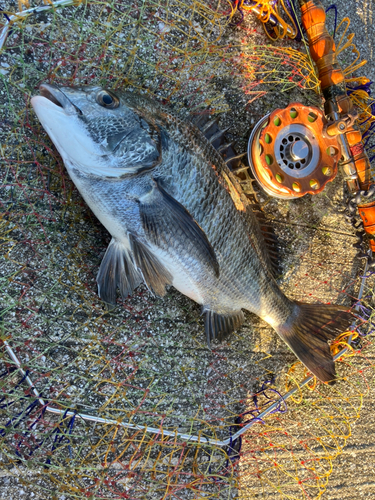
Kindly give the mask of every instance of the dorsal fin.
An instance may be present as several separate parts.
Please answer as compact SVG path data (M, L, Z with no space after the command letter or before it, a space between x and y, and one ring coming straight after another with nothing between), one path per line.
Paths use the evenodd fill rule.
M206 112L196 115L191 115L190 120L195 126L199 128L206 138L220 154L229 168L232 170L236 168L240 161L241 155L238 156L233 144L233 140L231 140L226 137L226 132L230 129L228 128L221 130L218 124L216 116L213 119L211 114Z
M259 227L264 239L267 259L271 267L272 272L275 278L279 278L282 273L282 269L280 264L278 240L273 228L270 224L265 215L258 200L257 191L253 188L253 184L258 184L252 174L250 168L242 160L246 153L238 154L233 143L228 140L226 136L227 129L221 132L217 122L209 113L203 113L199 115L191 116L190 119L202 132L220 154L229 168L237 178L247 197L251 208L258 221Z
M267 252L270 262L272 271L275 278L279 278L282 273L282 268L280 264L279 241L273 227L270 222L266 217L259 203L253 198L248 197L251 208L253 213L257 218L260 230L263 236Z

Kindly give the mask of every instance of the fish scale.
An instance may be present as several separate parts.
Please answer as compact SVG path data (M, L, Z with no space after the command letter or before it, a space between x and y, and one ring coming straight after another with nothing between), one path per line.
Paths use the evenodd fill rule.
M334 338L352 323L352 314L343 307L318 304L304 304L288 299L279 288L273 276L264 238L252 209L238 182L221 157L197 127L183 120L171 110L143 96L128 92L115 92L92 86L71 88L44 84L40 87L41 95L33 98L31 102L38 117L60 153L70 176L87 203L113 237L102 261L97 278L99 295L107 302L116 303L116 289L120 290L123 300L143 281L153 293L162 297L166 292L166 285L173 285L181 292L202 305L207 341L223 338L240 327L244 320L242 309L251 311L269 323L311 372L324 381L334 381L335 367L327 341Z
M155 172L161 175L170 168L171 173L168 177L181 179L178 190L176 190L176 198L192 215L204 231L216 252L220 266L220 280L214 282L214 279L207 278L205 295L206 301L203 305L209 308L216 307L217 312L229 312L242 307L248 308L247 298L254 305L253 297L246 297L252 291L237 279L241 268L251 256L245 247L246 241L241 233L242 221L230 198L211 174L208 166L194 176L195 186L194 192L189 188L190 173L198 168L193 164L183 164L183 169L179 162L169 162L167 157ZM222 256L231 256L231 260L225 260ZM238 245L238 241L243 241L244 247ZM233 218L240 219L233 224ZM212 292L215 292L215 299L212 298ZM208 194L204 189L208 186ZM216 297L220 294L220 302ZM241 305L235 309L237 303Z
M233 309L233 304L239 304L239 308L245 308L259 314L261 310L256 308L257 300L253 290L248 287L248 280L257 277L264 281L260 285L264 287L265 294L267 294L266 282L273 280L268 269L258 265L254 253L249 251L247 228L243 228L243 219L240 214L235 208L231 199L219 183L215 182L215 178L209 170L210 161L204 160L209 166L202 169L201 175L197 174L194 193L189 188L189 172L185 166L181 169L179 162L174 162L171 167L171 178L180 178L178 194L178 201L186 207L203 229L218 254L231 258L220 262L221 276L219 283L210 283L207 287L207 298L211 294L211 290L219 288L221 297L220 304L211 304L220 308L220 311ZM216 164L222 169L227 169L221 157L216 157ZM168 161L160 167L160 173L168 168ZM252 266L246 266L246 262L254 262ZM206 154L211 153L210 148L206 147ZM209 193L205 192L205 186L209 186ZM220 219L219 223L215 223L215 219ZM228 176L232 175L228 168ZM248 273L243 275L248 267ZM242 281L240 276L246 276ZM259 250L255 246L255 251Z

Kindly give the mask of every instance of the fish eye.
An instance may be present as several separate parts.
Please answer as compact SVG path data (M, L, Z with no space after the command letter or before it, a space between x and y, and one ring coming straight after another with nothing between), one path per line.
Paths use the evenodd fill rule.
M119 104L119 99L111 92L107 90L100 90L97 95L96 98L97 103L105 108L114 109L118 107L120 103Z

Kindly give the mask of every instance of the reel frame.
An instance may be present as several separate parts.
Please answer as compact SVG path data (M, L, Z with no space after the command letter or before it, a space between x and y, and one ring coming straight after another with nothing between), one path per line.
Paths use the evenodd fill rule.
M251 169L255 178L266 193L276 198L289 199L300 198L308 193L313 195L319 193L324 189L326 184L334 179L337 173L338 163L341 157L341 149L337 140L336 136L329 136L326 131L326 120L322 111L318 107L306 106L295 102L282 109L277 109L264 117L253 128L248 144L248 158Z

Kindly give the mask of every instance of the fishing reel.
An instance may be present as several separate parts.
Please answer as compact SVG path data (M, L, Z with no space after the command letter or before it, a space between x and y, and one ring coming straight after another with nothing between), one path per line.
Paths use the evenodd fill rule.
M248 159L253 175L260 185L269 195L277 198L288 199L300 198L308 193L313 194L319 193L325 188L326 184L334 179L337 173L341 150L336 136L332 137L327 134L327 122L322 111L318 107L306 106L299 103L292 103L284 109L277 109L264 117L257 123L253 130L248 143Z

